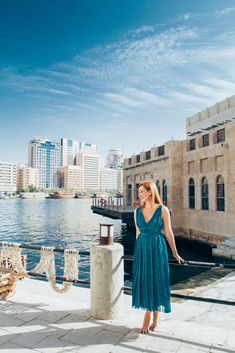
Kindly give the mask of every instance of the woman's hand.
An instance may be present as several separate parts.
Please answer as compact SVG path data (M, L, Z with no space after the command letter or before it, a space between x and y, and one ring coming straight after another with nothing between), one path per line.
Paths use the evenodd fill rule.
M180 256L177 252L176 254L173 254L173 255L178 263L183 263L186 261L181 257Z

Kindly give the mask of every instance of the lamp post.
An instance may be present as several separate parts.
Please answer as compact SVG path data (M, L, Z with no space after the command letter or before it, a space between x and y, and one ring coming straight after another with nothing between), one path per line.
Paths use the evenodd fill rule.
M100 224L100 245L113 245L113 224Z

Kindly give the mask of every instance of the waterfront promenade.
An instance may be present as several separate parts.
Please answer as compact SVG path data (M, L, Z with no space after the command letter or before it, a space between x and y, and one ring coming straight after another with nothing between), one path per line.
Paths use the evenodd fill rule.
M7 353L14 352L21 353L39 352L46 353L72 352L89 353L204 353L235 353L235 307L231 306L182 300L172 303L173 311L169 314L160 314L159 326L156 332L145 335L139 334L138 329L141 323L143 314L142 310L135 310L131 308L131 296L124 294L124 315L117 320L106 321L93 319L90 315L90 289L74 287L66 294L62 295L52 291L48 283L36 280L25 279L17 283L16 294L7 301L0 303L0 351ZM233 272L217 282L202 289L194 294L206 297L229 300L235 300L235 272Z

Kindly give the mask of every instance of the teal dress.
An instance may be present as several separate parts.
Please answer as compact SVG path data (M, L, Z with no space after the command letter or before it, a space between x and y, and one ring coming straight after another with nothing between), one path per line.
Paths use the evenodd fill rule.
M170 295L170 287L169 272L168 255L165 237L161 232L163 225L162 216L162 206L160 203L149 222L146 222L144 216L140 207L136 209L136 222L139 229L140 233L136 241L134 254L133 271L132 300L132 306L135 308L140 308L151 311L156 311L171 312Z

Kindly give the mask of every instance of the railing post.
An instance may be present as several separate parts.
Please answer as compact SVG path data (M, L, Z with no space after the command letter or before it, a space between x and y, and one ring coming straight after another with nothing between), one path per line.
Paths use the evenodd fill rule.
M91 271L90 276L91 314L94 318L106 320L115 319L122 315L123 307L123 293L122 288L124 285L124 273L122 255L123 257L123 245L116 243L112 245L100 245L95 243L91 245L90 258Z

